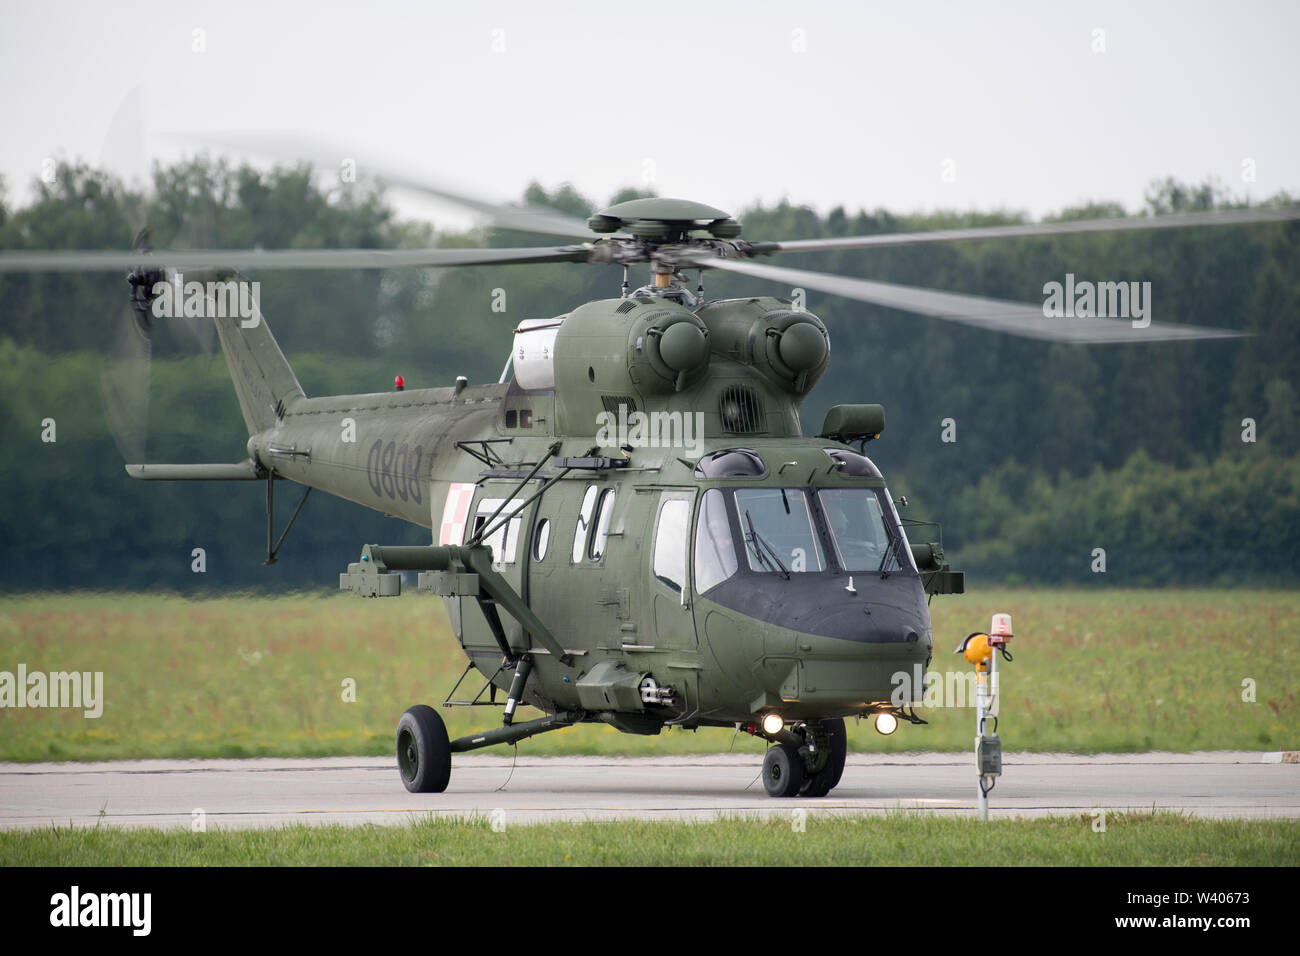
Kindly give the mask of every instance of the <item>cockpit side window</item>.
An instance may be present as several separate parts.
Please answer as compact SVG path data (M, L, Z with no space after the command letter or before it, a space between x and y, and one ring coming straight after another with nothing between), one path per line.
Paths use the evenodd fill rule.
M706 491L701 501L695 541L695 585L697 593L702 594L734 575L739 567L727 512L727 501L722 491L714 488Z
M680 593L685 585L687 552L689 537L691 502L680 498L667 498L661 503L656 530L653 561L653 573L657 579Z

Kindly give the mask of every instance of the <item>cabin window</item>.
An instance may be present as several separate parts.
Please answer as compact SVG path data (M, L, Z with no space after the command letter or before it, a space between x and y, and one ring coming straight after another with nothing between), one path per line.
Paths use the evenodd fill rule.
M810 510L806 491L796 488L737 489L735 499L750 570L758 572L819 572L825 570L824 557Z
M653 563L653 573L658 580L679 593L684 587L690 522L690 502L682 499L670 499L662 502L658 516Z
M548 549L550 530L550 519L542 518L538 523L534 532L533 558L539 562L544 559Z
M575 564L583 560L584 555L597 495L597 489L595 485L589 485L585 492L578 518L573 541L572 559Z
M522 499L514 499L504 506L491 524L497 529L483 539L483 543L492 549L493 564L498 566L516 563L518 539L523 519L517 514L502 526L502 517L523 504ZM479 502L472 526L472 535L476 535L486 526L488 521L503 503L503 499L483 499Z
M595 520L595 530L588 551L588 557L595 562L601 560L605 552L615 500L615 489L607 489L600 494Z
M517 411L513 409L505 411L505 426L508 428L513 428L517 427Z
M695 585L697 592L702 594L736 574L738 564L732 534L727 515L726 500L722 492L717 489L710 489L703 495L697 525L695 543Z

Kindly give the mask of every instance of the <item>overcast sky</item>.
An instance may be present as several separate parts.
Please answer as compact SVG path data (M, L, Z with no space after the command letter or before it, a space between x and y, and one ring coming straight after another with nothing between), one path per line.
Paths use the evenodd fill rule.
M142 152L109 125L128 93L139 87L148 154L170 160L183 150L165 131L261 130L304 133L337 146L338 158L371 156L493 199L513 199L534 177L549 187L567 181L599 202L623 185L642 185L736 211L758 200L905 210L1009 208L1038 215L1089 199L1113 199L1135 209L1152 179L1169 175L1195 183L1214 176L1238 195L1300 194L1299 58L1300 3L1288 2L708 2L503 2L426 3L52 2L1 0L0 81L4 121L0 165L11 201L24 201L48 157L106 159L119 172L139 175Z

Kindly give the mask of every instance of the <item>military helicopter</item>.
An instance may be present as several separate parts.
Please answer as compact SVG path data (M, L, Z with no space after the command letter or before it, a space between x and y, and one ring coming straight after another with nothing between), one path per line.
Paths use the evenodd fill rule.
M740 223L722 209L681 199L643 198L612 205L583 222L545 211L494 206L452 195L501 226L579 241L545 248L23 253L0 256L0 271L124 270L142 328L160 296L195 285L215 325L249 434L246 458L234 464L127 464L134 479L264 481L269 563L314 488L401 518L432 531L428 546L367 545L340 576L340 588L369 598L400 595L403 572L418 572L418 590L441 596L469 663L446 704L496 704L504 696L501 725L451 741L436 709L419 703L402 714L396 730L397 769L409 792L442 792L448 786L453 755L590 721L649 736L670 728L732 727L769 741L761 778L772 797L825 796L839 783L846 757L845 717L872 717L881 733L923 719L891 701L894 674L929 667L934 648L927 598L964 592L964 575L948 566L940 541L911 541L881 472L865 453L886 423L881 404L835 405L815 432L802 426L799 407L829 366L831 350L827 326L797 300L767 295L711 301L703 295L703 272L717 269L1015 335L1062 342L1119 343L1235 336L1229 330L1095 318L1045 318L1042 307L762 264L758 257L833 249L1300 219L1296 206L793 241L744 241ZM307 397L260 313L224 314L217 299L248 269L398 268L548 262L610 263L624 267L620 293L550 318L519 323L500 381L386 392ZM274 484L285 479L306 489L278 542L273 542ZM647 264L651 283L631 290L628 269ZM475 670L483 689L453 699ZM546 716L516 723L521 702Z

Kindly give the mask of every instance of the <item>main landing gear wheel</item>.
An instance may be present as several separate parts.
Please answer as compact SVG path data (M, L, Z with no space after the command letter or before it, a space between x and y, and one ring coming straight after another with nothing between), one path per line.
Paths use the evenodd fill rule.
M764 758L762 770L763 783L768 795L775 797L792 797L798 795L805 778L804 762L796 747L781 742L769 748Z
M806 779L800 791L800 796L813 797L824 797L836 786L841 779L846 760L847 740L845 725L842 718L820 720L821 727L827 735L828 759L822 769Z
M419 793L441 793L448 785L451 768L451 754L448 735L443 721L436 711L427 705L417 705L407 709L398 723L396 743L398 767L407 791Z

